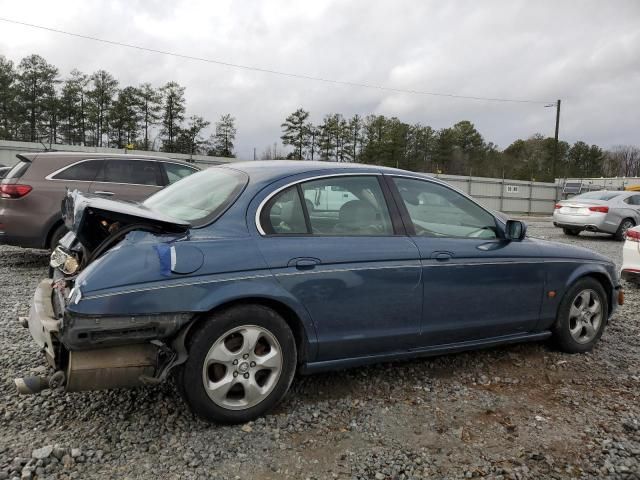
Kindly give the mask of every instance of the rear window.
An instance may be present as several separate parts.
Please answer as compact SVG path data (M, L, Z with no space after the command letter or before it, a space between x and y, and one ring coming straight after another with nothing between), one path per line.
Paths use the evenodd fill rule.
M588 192L572 197L571 200L578 200L582 199L589 200L601 200L606 201L618 196L623 192L599 191L592 192Z
M31 162L21 160L16 164L14 165L4 178L7 179L14 179L21 178L27 170L31 164Z
M146 207L174 218L190 222L194 226L201 226L216 219L235 201L248 182L248 176L244 173L233 169L221 167L215 167L193 174L153 195L143 202Z

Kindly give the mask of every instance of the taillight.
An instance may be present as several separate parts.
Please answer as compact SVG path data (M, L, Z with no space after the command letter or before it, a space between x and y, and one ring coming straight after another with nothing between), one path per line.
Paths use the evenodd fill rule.
M627 241L636 242L640 242L640 231L632 230L631 229L626 231L625 237Z
M588 208L590 209L588 210L595 212L603 213L607 213L609 211L609 207L605 206L593 206Z
M26 196L32 189L32 187L28 185L12 184L0 184L0 197L3 198L17 199Z
M561 204L555 204L555 209L559 209L563 207L562 206Z

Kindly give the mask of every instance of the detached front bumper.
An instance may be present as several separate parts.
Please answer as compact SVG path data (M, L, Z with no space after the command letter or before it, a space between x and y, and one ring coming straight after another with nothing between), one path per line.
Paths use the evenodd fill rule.
M56 338L60 330L61 322L55 315L52 302L53 286L53 281L50 279L45 279L40 282L33 296L28 319L28 328L34 340L44 353L48 363L54 368L58 367L59 359L56 353L58 342Z

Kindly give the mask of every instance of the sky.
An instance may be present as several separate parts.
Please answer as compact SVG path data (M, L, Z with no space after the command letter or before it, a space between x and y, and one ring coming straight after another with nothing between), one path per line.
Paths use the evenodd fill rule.
M347 82L458 95L532 100L551 103L562 99L560 138L572 143L578 140L608 148L621 144L640 145L640 0L578 1L491 1L370 0L338 1L232 0L174 1L147 0L27 1L0 0L0 17L96 37L225 62ZM413 94L298 79L103 44L0 21L0 54L17 62L23 57L36 52L58 67L63 78L74 68L89 73L102 68L112 73L123 86L149 82L158 87L173 79L186 87L187 115L200 115L213 122L228 112L236 118L238 158L249 159L280 140L282 122L288 114L300 107L311 112L311 120L319 124L326 113L396 116L407 123L419 123L440 129L465 119L474 123L485 139L505 148L516 138L526 138L536 133L554 136L555 110L540 103L495 102Z

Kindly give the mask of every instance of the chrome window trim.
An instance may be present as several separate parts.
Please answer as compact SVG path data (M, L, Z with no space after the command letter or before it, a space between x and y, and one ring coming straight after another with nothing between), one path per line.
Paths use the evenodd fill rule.
M119 158L107 157L103 158L97 157L93 158L86 158L62 167L46 176L44 180L63 182L93 183L94 182L103 184L128 185L154 187L164 188L166 186L159 185L139 184L133 183L113 182L90 180L79 180L61 179L51 178L76 165L89 161L126 160L145 161L155 163L169 163L193 169L195 174L196 173L203 170L179 162L160 160L154 157L142 158Z
M269 194L266 198L262 200L257 209L255 217L255 225L261 236L266 236L268 235L262 227L260 223L260 216L263 208L269 200L282 191L292 186L310 181L334 177L366 176L382 176L382 172L352 172L346 173L318 175L299 180L293 181L277 189ZM309 236L313 234L305 234ZM291 234L294 236L297 234ZM391 212L389 212L390 216Z
M44 180L57 181L69 181L89 183L93 182L93 180L90 181L86 180L79 180L61 179L51 178L57 175L74 166L90 161L104 161L104 158L87 158L81 160L62 167L46 176Z

